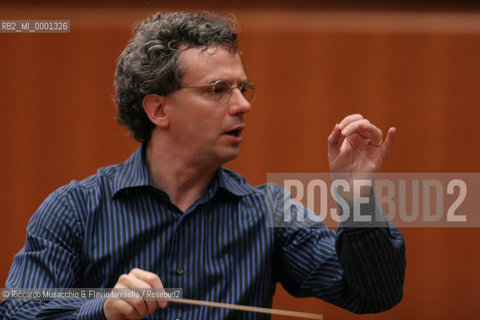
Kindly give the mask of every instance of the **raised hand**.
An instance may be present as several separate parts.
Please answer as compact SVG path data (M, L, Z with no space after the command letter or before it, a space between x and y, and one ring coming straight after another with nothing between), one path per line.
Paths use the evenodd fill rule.
M336 173L342 173L341 177L349 181L351 186L354 179L369 179L373 180L382 167L386 159L392 148L396 131L393 127L389 129L385 140L382 144L382 131L359 114L353 114L346 117L338 124L337 123L328 138L328 158L330 169L334 177Z

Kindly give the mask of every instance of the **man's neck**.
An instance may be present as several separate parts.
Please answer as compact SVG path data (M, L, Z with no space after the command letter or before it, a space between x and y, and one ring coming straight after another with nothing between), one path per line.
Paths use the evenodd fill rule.
M190 159L185 159L169 149L165 149L156 144L149 141L146 148L145 157L147 167L152 180L155 186L168 194L171 202L175 205L182 211L186 211L192 204L204 194L213 176L218 168L218 166L208 166Z

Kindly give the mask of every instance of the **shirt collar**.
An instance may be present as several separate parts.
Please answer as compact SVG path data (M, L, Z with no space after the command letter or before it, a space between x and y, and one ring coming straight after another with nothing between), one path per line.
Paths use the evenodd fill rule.
M232 194L239 196L244 196L255 192L255 189L249 184L245 181L243 177L236 173L228 169L220 167L217 171L216 175L215 175L214 179L217 178L218 187L222 188Z
M115 175L114 180L114 188L113 193L114 197L123 190L132 188L145 187L155 188L144 161L144 155L146 144L144 143L133 153L129 159L120 165L120 168ZM255 189L251 186L238 174L228 169L219 167L211 181L205 195L208 199L214 196L219 188L223 189L236 196L244 196L255 192Z
M120 165L120 168L117 172L114 177L114 188L113 193L114 197L120 192L125 189L140 187L152 187L154 186L149 174L146 166L143 160L144 149L147 144L142 144L130 157L129 159Z

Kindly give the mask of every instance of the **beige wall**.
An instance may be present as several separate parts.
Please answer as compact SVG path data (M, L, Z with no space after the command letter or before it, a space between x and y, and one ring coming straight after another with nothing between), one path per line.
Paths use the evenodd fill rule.
M479 172L480 148L480 89L480 14L406 14L355 12L345 13L246 8L233 11L241 23L241 45L248 76L258 84L258 96L250 115L241 157L228 165L243 174L253 185L265 182L267 172L324 172L328 170L326 158L326 138L333 127L345 114L360 112L385 131L392 125L398 129L396 145L384 169L393 172ZM131 25L154 10L153 6L137 8L45 7L0 7L3 19L71 19L71 34L0 34L0 182L0 288L5 281L13 256L23 246L26 225L34 210L50 192L73 179L81 179L95 172L98 167L123 161L137 146L114 121L115 109L111 99L115 60L131 34ZM394 309L371 319L473 319L478 312L480 256L479 252L480 233L479 229L404 229L408 261L404 300ZM276 307L323 313L326 319L353 319L358 317L321 301L291 298L280 287L274 301Z

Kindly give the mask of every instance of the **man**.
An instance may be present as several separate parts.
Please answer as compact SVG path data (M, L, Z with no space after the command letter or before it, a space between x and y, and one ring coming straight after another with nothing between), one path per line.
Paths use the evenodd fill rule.
M378 312L393 307L402 297L405 261L404 242L398 230L387 223L378 228L346 228L340 224L337 234L321 223L303 227L269 227L268 220L282 207L283 191L276 185L251 186L238 174L221 166L238 156L247 114L255 95L255 86L246 76L237 48L237 36L232 22L208 13L171 13L153 15L139 26L134 37L120 56L115 79L119 119L143 145L124 163L99 169L98 173L80 182L74 181L51 194L40 207L29 223L25 247L16 255L7 282L10 288L161 288L182 288L186 298L269 307L278 281L294 296L315 296L358 313ZM269 319L265 315L221 309L176 304L153 300L109 299L36 301L20 300L3 302L0 313L4 318L73 319ZM381 131L360 115L350 115L335 126L329 138L329 161L332 172L348 172L350 181L362 174L374 174L379 171L392 146L395 130L391 128L383 145ZM373 214L376 209L372 193L369 204L362 207L362 214Z

